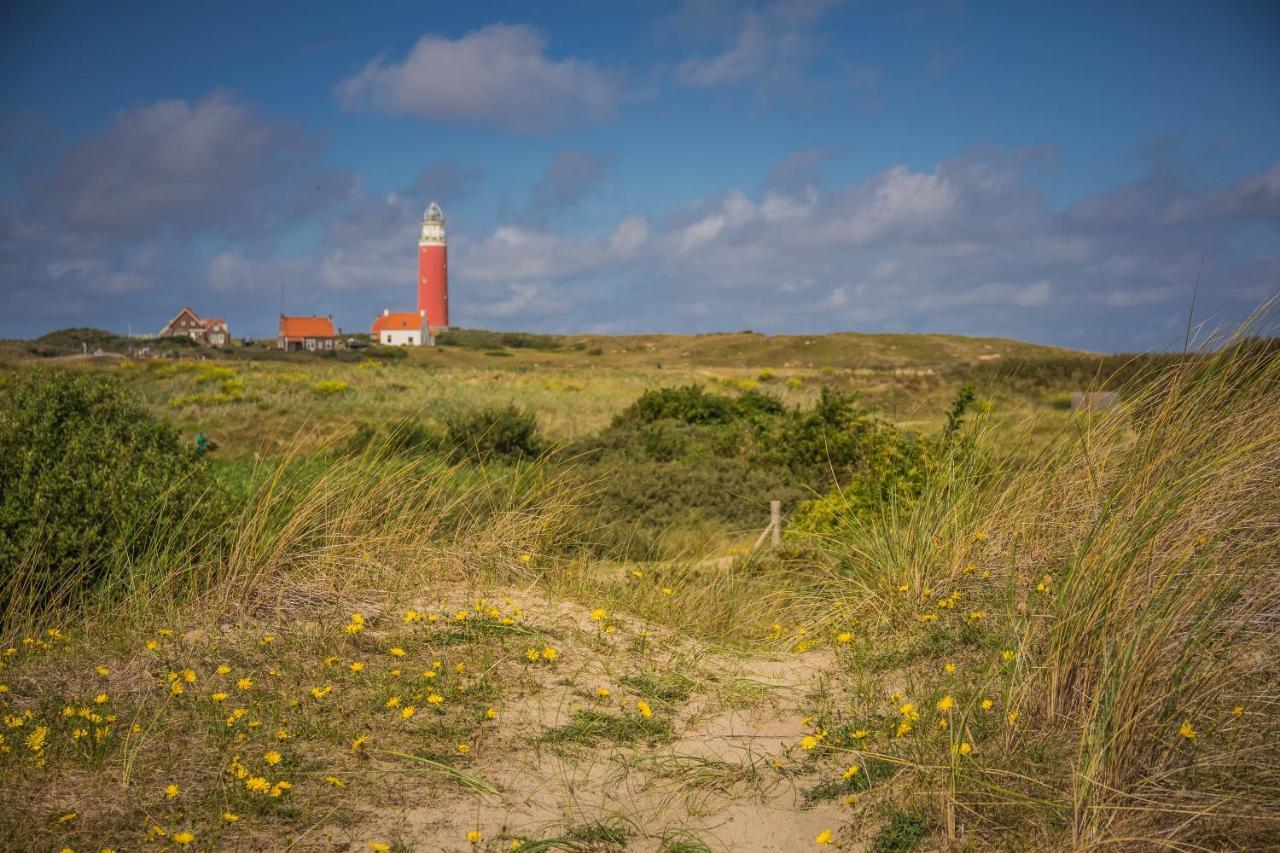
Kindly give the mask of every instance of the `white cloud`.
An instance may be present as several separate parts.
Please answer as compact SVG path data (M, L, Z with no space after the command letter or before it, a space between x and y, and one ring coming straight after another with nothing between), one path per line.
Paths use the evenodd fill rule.
M334 90L340 102L349 109L366 109L433 120L492 125L512 131L535 132L587 120L594 121L608 117L618 97L618 85L613 76L589 62L571 58L558 60L547 57L545 39L539 31L527 25L492 24L454 40L430 33L419 40L402 63L390 62L383 55L371 61L357 74L340 82Z

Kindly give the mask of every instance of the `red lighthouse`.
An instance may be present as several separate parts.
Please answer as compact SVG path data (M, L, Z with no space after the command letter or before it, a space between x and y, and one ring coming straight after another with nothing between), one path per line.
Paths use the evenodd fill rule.
M433 200L427 208L422 222L419 249L418 306L421 317L423 311L430 329L441 329L449 326L448 312L447 247L443 212L439 205Z

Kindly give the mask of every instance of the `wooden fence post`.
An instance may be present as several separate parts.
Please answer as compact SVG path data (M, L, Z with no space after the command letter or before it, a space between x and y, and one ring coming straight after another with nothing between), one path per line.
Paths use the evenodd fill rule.
M770 509L771 546L775 548L780 545L781 533L781 500L770 500Z

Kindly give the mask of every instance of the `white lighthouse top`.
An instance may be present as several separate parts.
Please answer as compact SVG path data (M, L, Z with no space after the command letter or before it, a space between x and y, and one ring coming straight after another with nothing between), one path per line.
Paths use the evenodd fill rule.
M444 220L444 214L437 202L432 201L425 210L421 228L420 244L444 244L446 240Z

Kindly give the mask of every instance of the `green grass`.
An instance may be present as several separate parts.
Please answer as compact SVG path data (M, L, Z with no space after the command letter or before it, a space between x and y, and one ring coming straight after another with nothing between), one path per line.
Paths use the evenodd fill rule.
M555 745L569 745L594 746L603 740L618 745L651 744L669 742L675 738L670 721L660 716L642 717L636 712L625 714L614 714L592 709L582 709L575 712L568 723L548 730L541 735L540 742Z

